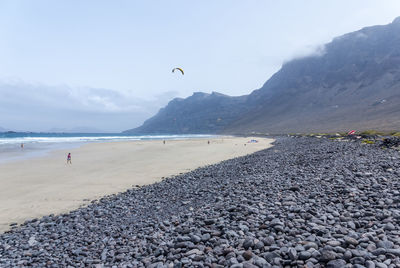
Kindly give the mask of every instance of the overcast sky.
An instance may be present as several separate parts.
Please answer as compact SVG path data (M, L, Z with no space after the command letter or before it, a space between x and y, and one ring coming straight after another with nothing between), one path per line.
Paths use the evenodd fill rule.
M283 62L312 53L314 49L338 36L367 26L390 23L395 17L400 16L400 0L374 0L283 0L279 1L261 0L238 1L232 0L170 1L76 0L0 0L0 127L22 130L45 131L54 128L71 128L85 126L107 131L119 131L135 127L154 114L174 97L187 97L195 91L211 92L215 91L231 95L243 95L261 87L272 74L279 70ZM184 76L171 73L172 68L180 66L186 71Z

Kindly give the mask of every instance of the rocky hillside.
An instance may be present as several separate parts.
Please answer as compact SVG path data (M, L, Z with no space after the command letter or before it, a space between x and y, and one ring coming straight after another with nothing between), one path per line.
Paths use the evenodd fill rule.
M166 107L161 109L155 116L149 119L139 128L127 131L129 133L141 134L154 133L213 133L220 132L229 125L233 123L240 115L247 111L246 100L248 96L236 97L232 97L214 92L211 94L197 92L185 99L177 98L168 103Z
M325 46L319 54L289 61L259 89L254 91L249 96L231 97L215 93L211 94L197 93L186 99L176 99L172 101L154 117L148 120L140 127L128 132L155 133L234 133L261 132L276 133L322 131L337 131L351 129L363 129L376 128L388 130L400 129L400 16L389 25L368 27L336 38Z

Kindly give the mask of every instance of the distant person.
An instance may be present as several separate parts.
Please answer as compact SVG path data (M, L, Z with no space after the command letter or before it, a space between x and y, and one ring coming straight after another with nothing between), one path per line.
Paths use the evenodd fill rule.
M208 141L208 144L210 144L210 141Z
M21 143L21 149L24 149L24 145L25 144Z
M163 140L163 144L167 143L165 141L165 140Z
M71 157L71 153L68 153L67 160L67 164L70 163L68 164L72 164Z

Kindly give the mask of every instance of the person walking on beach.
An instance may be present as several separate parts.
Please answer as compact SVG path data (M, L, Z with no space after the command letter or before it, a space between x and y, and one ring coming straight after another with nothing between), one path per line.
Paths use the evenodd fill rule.
M24 149L24 145L25 144L21 143L21 149Z
M71 153L68 153L67 160L67 164L70 163L68 164L72 164L71 157Z

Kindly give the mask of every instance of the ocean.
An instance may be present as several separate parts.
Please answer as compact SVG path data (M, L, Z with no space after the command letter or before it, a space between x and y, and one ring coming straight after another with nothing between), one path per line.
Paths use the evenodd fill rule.
M198 138L209 138L214 136L212 135L193 134L181 135L129 135L118 133L49 133L7 132L5 133L0 133L0 163L3 163L23 159L46 155L51 151L72 148L76 148L86 143L99 142L131 141L152 140L174 140ZM21 146L23 143L23 149Z

